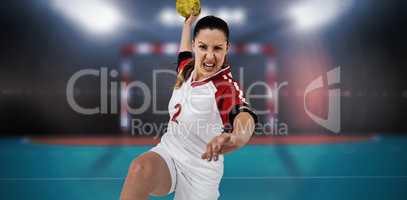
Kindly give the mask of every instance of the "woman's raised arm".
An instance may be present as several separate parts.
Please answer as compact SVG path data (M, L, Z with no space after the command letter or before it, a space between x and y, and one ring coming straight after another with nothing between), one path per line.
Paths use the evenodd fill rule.
M191 15L184 21L182 32L179 52L188 51L192 51L191 38L191 31L192 25L196 20L198 17L199 16Z

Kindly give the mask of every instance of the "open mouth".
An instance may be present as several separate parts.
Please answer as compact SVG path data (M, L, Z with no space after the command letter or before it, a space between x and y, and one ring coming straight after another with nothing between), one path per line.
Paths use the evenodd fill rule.
M207 70L213 70L211 69L215 68L215 63L203 63L203 68Z

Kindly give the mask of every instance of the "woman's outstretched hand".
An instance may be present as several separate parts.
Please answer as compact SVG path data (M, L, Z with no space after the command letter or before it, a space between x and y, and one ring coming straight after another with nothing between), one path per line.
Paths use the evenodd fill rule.
M233 133L223 133L215 137L207 144L207 148L205 153L201 157L210 161L212 160L217 161L219 155L232 151L236 150L247 144L255 130L255 120L252 115L247 112L241 112L235 117L233 125Z
M232 134L226 133L222 133L222 134L215 137L207 144L207 148L205 153L202 154L201 158L210 161L212 160L217 161L219 156L219 155L229 151L229 149L233 148Z

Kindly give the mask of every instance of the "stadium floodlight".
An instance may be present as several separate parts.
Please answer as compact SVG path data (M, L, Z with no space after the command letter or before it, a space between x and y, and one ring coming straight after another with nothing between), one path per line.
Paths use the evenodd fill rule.
M308 29L319 27L333 21L340 15L350 7L351 0L309 0L307 1L301 2L290 9L289 12L290 17L295 21L297 28L304 30L310 30Z
M90 32L100 34L109 33L115 30L123 21L120 11L107 1L99 0L52 0L52 4L54 8L65 15L69 19L77 23Z
M245 10L242 8L236 8L233 12L233 16L235 23L240 24L238 25L242 25L245 24L247 15L246 14Z
M181 15L178 14L174 8L172 8L166 7L159 12L159 20L162 25L169 27L178 26L182 26L184 19Z
M230 24L237 25L244 25L244 24L246 20L246 13L244 9L239 7L235 8L232 8L224 7L217 10L216 15L217 16L223 19Z

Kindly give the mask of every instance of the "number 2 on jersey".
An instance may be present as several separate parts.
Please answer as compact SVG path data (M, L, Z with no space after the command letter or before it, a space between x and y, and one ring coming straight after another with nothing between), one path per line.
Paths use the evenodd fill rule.
M171 120L172 121L176 122L178 124L177 118L179 115L181 111L181 104L177 103L179 104L177 104L173 107L177 110L176 111Z

